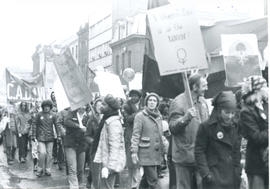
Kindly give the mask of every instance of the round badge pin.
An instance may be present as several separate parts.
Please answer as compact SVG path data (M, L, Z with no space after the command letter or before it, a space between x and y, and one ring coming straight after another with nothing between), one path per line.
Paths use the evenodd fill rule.
M220 139L222 139L224 136L222 132L218 132L217 134L217 138Z
M52 116L51 114L49 118L50 118L51 120Z
M261 117L265 120L266 119L266 115L263 113L262 112Z
M45 118L42 116L39 118L42 120Z

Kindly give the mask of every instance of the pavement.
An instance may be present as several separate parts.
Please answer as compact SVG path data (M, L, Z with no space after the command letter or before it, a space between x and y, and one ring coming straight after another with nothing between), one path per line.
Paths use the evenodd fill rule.
M33 171L33 164L29 154L26 163L22 164L16 159L14 165L7 165L6 159L4 154L2 144L0 147L0 189L42 189L46 188L49 189L67 189L68 185L66 177L66 170L59 170L57 165L53 165L52 172L52 177L45 176L38 178ZM118 189L127 189L127 170L122 171L120 174L120 185ZM168 172L166 169L164 178L160 179L161 187L163 189L168 189L168 183L169 179L168 176ZM86 177L88 170L86 170L84 183L86 183Z

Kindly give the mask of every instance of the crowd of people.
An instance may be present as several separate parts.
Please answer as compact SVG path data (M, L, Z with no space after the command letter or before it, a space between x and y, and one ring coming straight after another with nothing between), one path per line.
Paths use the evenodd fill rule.
M15 152L18 147L19 163L25 163L29 146L32 153L33 169L38 177L51 176L51 168L53 163L58 163L60 169L65 169L70 189L78 189L84 187L98 189L112 189L119 184L119 174L127 168L128 178L128 189L142 188L157 189L161 188L159 178L163 177L162 170L168 166L169 172L169 189L241 189L245 188L254 189L268 189L268 89L266 81L261 77L250 77L235 94L231 91L222 91L215 95L212 101L213 111L209 111L209 105L204 97L204 93L207 89L207 79L199 74L192 74L189 78L190 96L185 93L179 94L175 99L169 100L161 97L155 93L142 94L140 90L129 90L127 101L122 101L109 94L104 97L99 97L89 104L74 110L67 108L58 112L56 101L53 92L50 100L42 101L40 110L38 102L30 111L26 102L21 103L17 112L1 111L1 136L9 166L14 163ZM86 187L83 184L85 167L89 168ZM248 183L243 183L243 174L247 175Z

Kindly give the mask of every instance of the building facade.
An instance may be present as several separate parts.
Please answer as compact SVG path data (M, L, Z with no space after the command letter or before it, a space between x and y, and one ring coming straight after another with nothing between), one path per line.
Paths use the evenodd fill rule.
M89 59L88 55L89 43L88 39L89 35L89 26L87 22L84 27L80 27L79 31L77 32L78 38L78 66L81 72L86 80L88 79L88 59Z
M111 43L112 37L112 16L113 15L109 14L102 19L90 26L89 27L89 38L88 43L89 45L88 50L88 54L89 58L88 65L92 70L96 70L98 67L102 67L106 70L111 70L112 60L112 51L109 45Z
M114 23L113 28L113 37L110 46L112 49L113 58L112 59L112 66L114 73L121 76L123 72L126 68L132 68L136 72L142 72L143 58L145 46L146 22L145 24L146 15L146 11L140 11L142 12L137 12L137 14L133 16L128 16L124 18L120 19Z

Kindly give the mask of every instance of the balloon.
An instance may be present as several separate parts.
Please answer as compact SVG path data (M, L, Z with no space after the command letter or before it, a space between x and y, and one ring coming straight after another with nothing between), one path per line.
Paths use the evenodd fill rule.
M126 68L123 72L123 77L125 80L125 81L129 82L133 80L135 76L135 71L131 68Z

